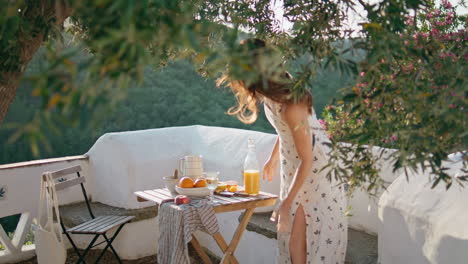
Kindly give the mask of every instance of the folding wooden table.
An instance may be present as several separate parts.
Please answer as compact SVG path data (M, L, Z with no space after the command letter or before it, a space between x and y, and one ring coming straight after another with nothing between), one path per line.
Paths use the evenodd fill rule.
M277 199L277 195L261 192L258 196L240 197L241 196L226 197L214 194L214 209L215 213L219 213L230 212L240 210L245 210L242 218L235 232L229 245L228 245L223 237L219 232L212 236L224 254L221 261L222 264L238 264L238 262L234 255L236 249L242 235L252 215L255 208L274 205ZM158 206L167 201L174 198L167 189L156 189L152 190L138 191L134 193L140 202L149 201L155 202ZM211 260L201 246L201 245L194 235L191 241L192 245L199 255L205 264L212 264Z

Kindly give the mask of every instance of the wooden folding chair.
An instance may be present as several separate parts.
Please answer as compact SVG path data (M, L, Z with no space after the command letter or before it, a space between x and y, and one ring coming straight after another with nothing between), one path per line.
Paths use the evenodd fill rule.
M65 234L79 258L77 263L86 263L85 258L86 254L93 248L103 243L107 243L101 254L98 257L94 263L98 263L109 247L120 264L122 262L116 251L112 245L113 242L125 224L129 223L135 216L119 216L115 215L99 216L95 217L92 210L86 191L84 187L85 177L80 176L81 166L74 166L64 169L51 172L53 179L61 178L55 185L57 191L61 190L80 184L81 188L91 219L77 226L67 229L64 225L62 219L60 220L63 232ZM92 235L95 236L81 255L75 243L69 234L79 234ZM115 228L117 228L113 236L109 239L106 233ZM76 173L76 177L63 179L61 177ZM94 244L101 235L105 240L95 245ZM45 180L45 176L43 175L43 180Z

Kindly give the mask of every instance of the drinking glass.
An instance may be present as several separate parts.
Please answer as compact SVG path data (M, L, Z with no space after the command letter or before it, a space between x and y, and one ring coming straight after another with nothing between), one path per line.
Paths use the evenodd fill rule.
M210 197L209 199L212 203L214 200L213 201L214 190L217 188L218 184L218 174L216 173L211 173L206 175L207 187L210 191Z

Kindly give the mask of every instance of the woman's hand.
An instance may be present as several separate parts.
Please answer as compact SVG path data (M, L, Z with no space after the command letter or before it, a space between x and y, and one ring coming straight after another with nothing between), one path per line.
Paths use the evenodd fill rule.
M263 173L263 177L262 175L263 180L267 179L269 183L270 182L271 182L277 171L278 161L278 160L272 157L270 157L270 159L264 164Z

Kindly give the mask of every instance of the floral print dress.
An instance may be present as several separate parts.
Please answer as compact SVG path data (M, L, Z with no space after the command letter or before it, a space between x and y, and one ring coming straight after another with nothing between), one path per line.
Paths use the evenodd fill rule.
M291 223L286 232L278 233L277 237L279 249L278 264L291 263L289 248L289 241L294 215L300 204L304 210L306 225L307 255L307 264L314 264L324 263L331 264L344 264L347 242L347 219L344 213L346 209L346 199L344 187L327 180L325 171L319 171L327 162L326 148L322 144L327 139L315 115L309 117L309 125L312 133L313 151L313 174L307 179L293 202L291 210ZM268 119L277 132L280 140L280 175L281 181L280 202L287 197L290 186L301 162L298 155L290 128L283 119L281 114L283 106L270 100L265 99L265 112Z

